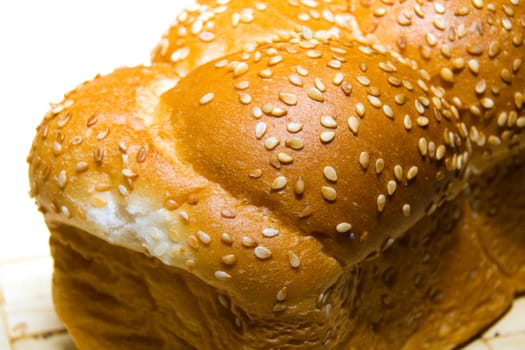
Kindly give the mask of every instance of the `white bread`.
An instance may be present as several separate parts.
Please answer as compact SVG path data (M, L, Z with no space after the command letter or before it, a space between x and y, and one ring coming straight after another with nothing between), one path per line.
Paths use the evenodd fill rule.
M39 128L29 157L31 189L52 233L51 243L56 263L54 286L56 308L81 349L218 348L404 348L451 348L463 342L499 316L511 303L514 291L523 291L523 268L504 268L522 260L524 244L515 244L511 251L504 250L509 240L502 238L499 221L488 215L494 197L502 207L513 186L517 203L524 196L519 175L524 167L512 157L522 148L519 123L524 107L515 103L516 119L511 137L498 158L485 156L494 150L472 145L471 129L477 128L487 135L495 127L464 113L448 96L456 91L439 83L422 63L376 43L355 25L364 17L350 18L357 9L342 2L302 1L255 3L254 23L226 26L247 4L221 1L182 14L156 50L150 67L124 68L80 85L50 111ZM208 19L199 25L221 31L226 44L202 39L198 32L179 38L182 26L190 27L203 18ZM504 228L519 243L524 234L517 226L521 206L502 214L510 224ZM464 290L486 290L469 299L457 294L458 284ZM515 71L517 90L504 96L519 94L524 70ZM181 47L191 48L184 58L169 62ZM140 328L139 315L147 315L147 327ZM475 312L476 319L466 323L463 315ZM305 10L316 21L301 22ZM516 15L523 14L523 4L516 4ZM400 281L391 284L392 268ZM328 9L339 21L328 20ZM477 234L479 226L486 228L483 236ZM413 280L425 279L424 288ZM113 305L115 313L104 312ZM489 183L493 190L482 190Z

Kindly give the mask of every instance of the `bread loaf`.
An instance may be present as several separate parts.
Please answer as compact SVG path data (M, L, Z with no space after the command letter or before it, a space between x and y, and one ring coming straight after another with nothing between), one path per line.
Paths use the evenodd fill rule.
M28 159L31 190L50 230L55 269L53 284L56 309L80 349L447 349L462 344L500 316L510 306L515 292L524 291L524 232L519 225L524 196L521 132L524 109L520 98L525 92L519 36L523 34L523 4L518 1L489 6L476 2L461 4L407 1L398 4L332 1L219 1L204 1L182 13L154 51L151 65L120 69L80 85L46 115L38 130ZM491 42L513 38L493 59L497 64L496 75L486 70L472 71L470 52L452 55L465 61L465 67L452 69L454 80L447 73L452 56L421 55L432 38L455 53L467 42L477 45L479 37L467 29L462 37L456 29L486 23ZM449 22L458 39L438 35ZM479 92L475 89L481 80L500 88ZM507 64L513 65L511 82L500 77ZM484 40L479 62L491 44Z

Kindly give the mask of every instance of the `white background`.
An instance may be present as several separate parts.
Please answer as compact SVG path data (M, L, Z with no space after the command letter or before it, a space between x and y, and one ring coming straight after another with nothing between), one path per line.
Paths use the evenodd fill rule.
M29 188L26 159L37 126L49 107L49 102L59 102L65 93L80 83L93 77L98 73L108 73L118 66L131 66L148 62L151 51L181 9L188 4L190 0L133 0L129 1L113 0L0 0L0 209L0 262L17 259L48 254L47 242L48 234L41 216L28 193Z

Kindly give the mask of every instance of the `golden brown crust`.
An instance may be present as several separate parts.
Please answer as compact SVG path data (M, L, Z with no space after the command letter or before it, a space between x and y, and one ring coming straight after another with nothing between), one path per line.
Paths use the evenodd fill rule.
M342 0L302 1L296 0L244 1L234 0L230 1L208 0L195 5L181 12L153 52L152 62L171 62L178 74L185 76L198 66L226 55L232 54L241 50L253 51L258 44L285 41L302 33L324 40L349 35L350 17L347 11L347 1Z
M444 117L448 111L443 107L440 111L433 103L432 90L417 73L393 57L366 46L339 43L321 44L314 41L302 41L297 44L277 44L263 47L252 54L237 54L199 67L182 80L167 96L174 106L173 124L179 154L205 177L219 183L238 197L268 208L286 223L306 234L316 234L326 240L330 251L338 250L332 244L347 252L336 257L351 264L360 261L367 255L380 249L387 241L398 237L442 200L452 180L461 172L467 156L454 122Z
M56 263L55 298L60 313L81 347L172 348L352 348L450 348L468 339L507 308L515 290L524 291L523 230L517 226L523 207L522 164L509 159L511 147L522 161L520 131L525 125L523 113L523 4L516 0L488 5L481 1L446 3L407 1L390 5L385 1L323 1L301 0L254 2L207 0L180 15L153 55L152 67L123 68L80 85L51 110L38 129L29 158L31 190L51 230ZM142 330L135 310L156 318ZM78 318L73 312L77 299L88 299ZM483 157L497 149L500 140L503 147L499 157ZM177 329L164 329L170 317L176 317ZM113 301L120 305L118 312L106 313ZM116 283L106 277L114 274L127 276ZM94 337L91 324L104 323ZM126 302L138 302L130 313ZM494 64L497 75L483 67ZM464 315L476 315L476 321L465 320ZM348 10L357 16L358 28Z
M170 116L171 106L161 102L160 94L176 80L169 66L155 65L151 67L124 68L84 84L68 95L64 103L44 121L35 140L30 158L30 174L33 185L32 190L50 226L64 223L87 231L112 243L154 256L166 263L192 272L214 287L228 292L234 302L244 306L256 315L273 315L275 309L300 309L301 305L310 304L339 277L342 271L338 261L323 250L323 245L316 240L282 224L278 217L265 207L258 207L243 198L234 198L218 184L212 182L193 171L192 166L183 164L174 146ZM287 297L279 302L275 297L282 288L287 289ZM320 268L324 274L315 274Z
M391 48L417 63L419 67L427 71L433 84L446 90L446 97L461 114L473 145L481 147L481 151L490 153L501 148L515 147L517 142L522 144L521 130L525 127L525 89L525 71L523 64L525 57L525 7L523 2L505 0L488 2L467 0L442 2L411 0L399 3L369 0L351 0L350 10L357 20L364 35L373 41Z

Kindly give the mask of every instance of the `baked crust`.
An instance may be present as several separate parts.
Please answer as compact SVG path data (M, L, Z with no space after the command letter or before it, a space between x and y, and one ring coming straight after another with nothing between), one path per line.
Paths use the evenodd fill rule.
M181 14L154 53L152 66L122 68L79 85L48 113L39 127L28 159L32 192L51 231L55 262L54 297L59 313L81 349L210 348L282 349L309 348L445 349L455 347L479 332L508 308L515 292L525 290L524 232L519 226L525 195L521 129L525 127L521 89L524 83L519 36L523 34L523 3L484 5L480 2L465 3L467 25L498 18L487 35L492 43L500 36L514 41L492 58L494 44L485 43L481 57L496 60L501 71L512 64L510 83L503 78L502 89L478 92L469 108L463 106L487 71L457 70L453 79L466 79L465 101L457 101L460 85L436 66L445 67L442 56L420 61L407 46L392 52L393 43L377 44L382 29L386 41L392 14L404 14L408 6L419 9L412 0L387 8L390 15L368 32L367 12L379 13L378 4L331 1L207 2ZM432 34L443 24L459 25L449 6L426 2L420 9L436 15L416 20ZM483 118L476 118L475 103L485 104ZM407 26L398 35L420 35ZM210 32L221 27L224 38ZM480 37L468 30L465 38Z

